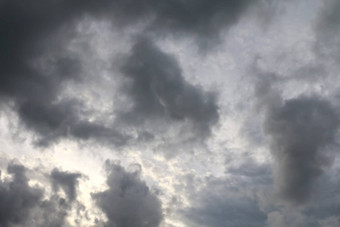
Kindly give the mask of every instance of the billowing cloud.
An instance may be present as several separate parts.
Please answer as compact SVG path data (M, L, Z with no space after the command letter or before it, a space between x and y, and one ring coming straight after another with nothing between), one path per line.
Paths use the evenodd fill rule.
M158 198L140 178L140 171L131 172L127 172L124 168L117 164L106 162L109 173L107 180L107 184L109 188L105 191L93 194L93 197L96 201L98 205L106 215L108 220L106 226L115 227L113 226L136 227L154 227L159 226L163 218L161 204L160 200Z
M0 93L3 101L14 101L14 107L26 127L35 131L39 137L38 144L46 145L62 137L72 136L76 138L85 139L92 137L109 137L111 141L120 144L125 142L126 138L111 128L79 118L79 108L81 104L78 100L59 99L62 84L70 80L80 80L81 64L74 56L70 56L64 47L71 33L75 19L87 12L96 13L98 8L105 7L107 1L102 1L100 5L94 4L90 1L40 1L33 3L25 3L18 1L2 1L0 5L1 16L0 41L1 52L0 57ZM34 63L48 52L49 62L44 65L43 70Z
M0 201L1 199L0 218L0 224L5 227L10 226L15 224L20 225L25 223L29 217L30 212L33 208L37 206L42 199L43 193L40 189L36 188L31 188L28 184L28 180L25 174L25 167L18 165L9 165L8 168L8 173L13 175L13 181L7 182L2 181L1 184Z
M9 227L38 226L64 227L77 226L91 227L168 226L267 226L339 226L339 160L335 157L339 122L339 89L338 76L340 57L339 0L304 0L292 1L258 0L38 0L34 1L0 0L0 135L4 159L18 158L23 165L11 163L0 177L0 226ZM129 170L116 163L107 163L108 175L103 177L100 172L101 161L118 158L124 163L138 162L143 164L145 178L141 176L141 167L137 164ZM260 82L248 78L255 75L246 70L255 58L258 69L268 74L255 76ZM261 22L273 19L264 30ZM7 163L0 158L0 167L5 170ZM37 145L51 148L42 153ZM86 184L82 181L85 175L89 176ZM256 85L256 95L250 91ZM253 104L259 108L253 113ZM39 166L33 170L27 166ZM154 191L151 185L161 189Z
M182 75L180 67L174 57L163 52L150 40L146 39L140 39L134 46L130 55L122 67L122 71L127 78L131 79L131 84L128 86L127 91L134 103L132 110L123 114L123 118L127 121L139 124L147 120L151 120L159 118L170 119L176 121L191 121L198 136L205 137L210 134L211 127L217 122L219 117L215 94L205 92L187 82Z
M78 184L78 178L82 177L80 176L82 175L78 173L74 173L59 171L58 169L54 169L51 174L54 190L57 191L60 186L67 195L69 200L71 201L75 200L77 195L76 192Z
M12 179L5 179L0 182L0 199L1 203L0 208L0 225L4 227L16 226L20 227L27 226L35 226L39 227L48 226L64 226L66 223L65 219L71 206L64 199L57 196L52 196L48 199L45 198L45 190L37 186L30 186L29 179L26 175L27 169L21 165L12 163L8 165L7 172L12 175Z
M298 203L305 202L311 194L313 186L315 182L323 172L324 168L328 166L329 162L325 149L334 143L334 139L338 126L338 118L337 113L333 107L328 101L316 96L312 97L300 97L282 101L278 95L271 87L270 82L261 82L257 89L257 94L260 99L260 103L265 110L265 117L263 125L264 132L268 137L270 141L270 149L275 161L275 182L281 196L293 202Z
M109 1L105 0L95 1L40 1L33 3L24 3L16 1L2 1L0 7L1 16L0 43L1 52L0 57L0 93L3 98L13 101L21 119L29 129L34 130L38 136L38 144L45 145L64 137L72 137L80 139L89 139L93 138L121 145L127 142L128 137L123 135L112 126L107 126L85 119L81 120L79 114L82 104L78 100L60 99L60 91L62 86L70 80L81 80L81 64L78 58L69 54L63 47L72 35L76 21L87 15L99 18L104 18L114 21L116 25L122 26L135 24L142 20L148 21L150 31L179 31L184 34L194 34L200 37L207 36L214 37L223 28L228 27L237 22L241 16L253 3L249 0L233 1L224 1L216 0L208 2L204 1ZM172 110L171 115L180 118L191 116L196 122L207 120L208 124L217 117L213 107L212 113L207 113L207 105L214 105L212 96L207 96L204 102L201 97L193 97L199 95L198 89L188 85L182 78L174 60L169 60L164 54L164 63L161 59L157 64L169 64L172 69L177 76L172 86L181 94L176 98L185 98L178 103L174 103L175 100L165 100L166 104L174 106L177 110ZM152 58L158 49L150 46L145 42L141 42L134 47L137 52L151 48L148 56ZM35 62L48 52L48 59L40 69ZM166 75L170 73L162 70L160 66L156 66L162 75ZM200 112L194 115L195 107L204 107ZM167 78L165 81L158 81L158 85L162 84L169 82ZM137 72L130 71L130 76L135 77ZM157 108L154 100L151 108ZM145 79L148 72L142 72ZM126 68L130 67L135 63L131 62ZM135 80L136 84L144 81ZM201 119L208 114L208 119ZM192 100L194 103L185 103ZM194 109L189 110L192 105ZM170 88L164 92L169 92Z

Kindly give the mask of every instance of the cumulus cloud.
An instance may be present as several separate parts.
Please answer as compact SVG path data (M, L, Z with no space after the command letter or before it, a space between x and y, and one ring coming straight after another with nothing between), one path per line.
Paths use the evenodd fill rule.
M210 1L157 1L153 0L145 1L109 1L105 0L95 1L38 1L33 3L14 0L15 1L2 1L0 5L1 16L0 43L1 52L0 57L0 95L7 100L14 101L16 110L26 126L36 132L39 138L37 142L41 145L47 145L61 138L70 136L80 139L89 139L93 138L121 145L127 143L128 137L119 132L112 126L107 126L85 119L81 120L79 114L82 104L78 100L60 99L61 87L70 80L80 80L82 67L78 58L71 55L63 48L70 38L75 29L74 24L86 15L95 18L104 18L114 21L114 24L121 26L133 25L142 20L147 21L149 30L155 32L178 31L183 34L196 35L200 37L210 35L210 39L222 29L234 25L254 2L249 0L233 1L222 1L218 0ZM180 93L177 98L184 98L184 101L165 100L166 104L171 105L177 109L171 112L173 116L177 114L179 118L193 116L196 122L201 121L205 114L209 115L207 120L208 124L214 117L214 106L211 114L207 113L206 105L214 105L212 96L208 96L206 101L202 101L202 97L193 97L200 95L197 89L189 85L181 78L177 63L164 55L157 53L165 60L158 60L158 64L171 64L165 67L173 68L176 79L172 84ZM140 42L135 47L134 51L150 51L148 56L152 59L158 50L145 42ZM43 70L33 63L45 55L49 55L49 60L44 63ZM188 110L191 105L203 108L201 116L196 115ZM164 79L169 77L169 72L165 72L158 66L154 66L154 70L158 68ZM143 78L156 78L143 71ZM135 79L135 84L141 88L143 81ZM159 86L171 80L157 80ZM132 62L126 68L133 66L136 71L138 67ZM129 71L132 78L136 78L136 72ZM157 108L154 100L151 108ZM193 101L193 104L189 103L183 104L188 101ZM135 56L132 61L139 57ZM151 63L149 58L147 64ZM164 92L169 92L169 88Z
M72 136L81 139L92 137L108 138L118 144L124 143L126 138L114 129L85 120L79 119L79 109L81 104L78 100L60 99L60 91L63 84L70 80L80 80L81 66L77 58L69 54L64 47L73 32L75 19L87 12L95 14L99 8L104 8L108 1L103 1L98 5L90 1L40 1L33 3L14 1L2 1L0 5L1 16L0 43L1 52L0 57L0 94L3 100L15 101L15 109L27 128L34 130L39 137L38 144L46 145L62 137ZM34 63L47 54L50 61L41 69Z
M47 199L45 197L47 196L45 190L37 186L30 186L29 179L26 175L27 169L21 165L12 163L8 165L7 171L12 177L12 179L5 179L0 182L0 199L1 203L0 208L0 226L7 227L15 226L19 227L28 226L35 226L39 227L48 226L54 227L67 225L66 218L71 205L64 200L64 199L57 196L52 196Z
M338 89L337 78L339 56L339 0L326 0L319 5L314 1L298 1L297 5L279 1L265 0L88 0L38 0L34 1L0 0L0 104L11 108L17 115L20 124L32 134L37 145L44 146L67 139L78 142L89 140L99 146L110 144L130 152L118 154L128 159L148 159L148 177L166 190L164 197L151 190L140 176L141 169L138 165L126 170L121 165L108 163L107 188L90 194L98 207L107 217L97 221L94 226L159 226L178 221L189 226L334 226L339 223L338 172L326 172L331 166L335 136L338 130L338 110L331 101ZM93 213L79 201L78 180L84 175L55 169L43 176L49 179L43 182L30 181L25 166L10 164L7 171L11 177L1 176L0 187L0 227L49 226L54 227L69 226L72 218L78 226L89 224ZM119 39L106 40L100 32L108 28L118 30L116 38L127 37L129 41L116 50L103 50L105 57L87 56L83 50L72 51L69 45L86 33L82 27L87 22L96 27L96 42L87 37L76 48L83 48L82 44L90 39L89 45L112 41L118 43ZM246 94L254 84L246 84L238 77L257 51L264 55L261 63L279 77L269 76L257 84L256 95ZM215 86L225 90L224 83L240 83L232 86L236 92L226 92L231 98L217 97L218 91L208 92L204 87L206 80L198 79L202 87L193 84L185 78L192 72L207 72L214 77L212 83L222 83ZM270 163L260 164L241 155L242 161L230 157L228 164L218 160L224 151L253 149L252 153L258 160L266 159L265 138L269 143L269 149L274 160L272 175ZM263 118L253 115L246 126L256 144L256 149L237 134L238 127L244 119L243 115L253 101L257 103ZM149 156L155 147L165 147L177 154L191 149L198 140L197 151L212 149L199 158L187 152L180 158L169 161L157 156ZM257 14L265 21L278 12L280 18L266 34L251 21L242 21ZM207 57L200 52L202 47L209 49L206 64L218 62L216 66L201 70L191 70L200 59ZM111 81L100 93L104 101L96 104L96 97L86 98L107 81ZM222 49L214 53L210 48L222 40L226 40ZM293 32L284 33L301 27L306 28L300 38ZM311 37L310 18L315 18L315 37ZM236 24L241 25L221 39L222 34ZM273 5L282 6L286 11L271 11ZM296 18L292 9L293 5L302 10ZM93 155L100 159L109 154L104 151ZM169 207L161 203L160 198L165 200L172 197ZM91 70L92 66L102 74L97 78ZM276 45L286 49L277 52ZM175 179L185 173L187 178ZM168 195L174 189L178 195ZM263 134L259 132L262 119ZM96 50L108 44L101 43ZM86 91L71 90L80 87ZM1 126L8 124L0 119ZM215 173L223 176L206 176ZM317 18L317 7L321 9ZM55 147L56 152L64 148ZM186 165L189 158L193 163ZM103 21L108 27L101 27ZM121 98L111 97L113 93ZM278 201L275 192L281 196ZM104 80L91 83L99 78ZM226 51L229 59L224 59ZM181 46L177 49L177 40Z
M76 192L78 184L78 177L79 179L82 175L78 173L73 173L61 171L57 170L59 169L54 169L51 174L54 190L57 191L59 187L61 187L67 195L69 200L71 201L75 200L77 196Z
M334 139L338 126L338 118L336 110L328 101L316 96L308 97L303 96L283 101L271 86L270 82L260 82L257 88L256 92L261 101L260 102L265 111L265 115L263 125L263 130L270 140L270 149L275 161L275 183L278 188L280 195L289 200L296 203L301 203L306 201L311 195L313 186L315 182L323 172L325 167L329 166L329 161L325 152L326 148L334 143Z
M139 124L147 120L152 120L156 118L160 118L170 119L176 121L191 121L198 135L205 137L210 134L211 127L217 122L219 117L215 94L211 93L205 92L189 83L184 79L179 65L174 57L163 52L150 40L143 38L133 46L131 55L127 59L125 63L122 67L122 71L127 78L131 79L131 83L126 90L133 100L134 105L131 111L123 114L124 121L132 122Z
M0 220L1 226L7 227L15 224L20 225L25 223L29 217L30 212L34 207L38 205L42 198L43 193L40 189L36 188L31 188L28 184L28 180L25 174L25 167L18 165L12 165L8 166L8 173L13 175L13 181L7 182L1 180L1 191L0 198L1 202L0 215Z
M159 226L163 218L161 203L156 194L153 193L145 183L140 178L139 171L130 172L126 171L123 167L114 163L106 162L109 173L107 180L108 189L102 192L96 193L92 195L98 205L106 215L108 220L105 226L116 227L154 227Z

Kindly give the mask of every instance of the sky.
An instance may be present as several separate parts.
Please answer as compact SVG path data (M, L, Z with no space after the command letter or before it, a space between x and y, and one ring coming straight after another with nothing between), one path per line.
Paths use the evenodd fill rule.
M340 162L339 158L340 68L340 1L335 0L68 0L0 0L0 227L245 227L340 227Z

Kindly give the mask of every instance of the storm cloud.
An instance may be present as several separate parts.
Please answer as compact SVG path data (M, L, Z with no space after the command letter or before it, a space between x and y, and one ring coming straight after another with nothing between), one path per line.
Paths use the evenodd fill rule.
M0 208L0 225L4 227L17 226L19 227L24 226L33 226L42 227L44 226L59 227L63 226L67 223L65 219L71 206L64 199L57 196L51 196L46 195L45 190L38 186L30 186L29 181L30 179L26 176L27 168L19 164L10 163L7 169L7 173L11 175L13 179L5 179L0 182L0 199L1 203ZM44 198L47 196L48 199Z
M143 123L143 121L155 119L159 117L176 121L183 121L188 120L192 122L195 130L199 136L205 137L210 134L211 128L218 120L218 107L216 101L216 94L205 92L187 82L183 76L179 65L173 56L167 54L162 51L150 40L142 37L132 48L132 52L122 67L123 74L131 80L131 84L128 86L127 91L132 98L134 105L131 111L123 114L125 120L137 124Z
M106 215L108 219L106 226L111 227L115 226L124 227L154 227L159 226L163 218L161 204L160 200L158 198L140 178L140 171L131 172L127 172L124 168L117 164L109 162L106 163L109 174L107 181L108 189L102 192L96 193L92 195L98 205Z
M70 39L74 33L76 23L86 16L97 18L103 18L114 21L115 25L122 27L135 24L142 20L148 23L147 29L153 32L172 32L177 31L199 37L207 36L216 37L221 29L229 27L237 22L241 16L254 2L249 0L235 1L170 1L166 0L162 1L109 1L105 0L95 1L37 1L33 3L15 0L13 1L2 1L0 5L0 50L0 95L8 101L14 101L16 110L26 127L35 131L38 136L37 144L45 146L61 138L70 136L80 139L98 139L120 145L125 144L129 138L118 131L112 126L107 126L84 119L80 120L79 114L82 104L77 100L64 98L60 99L61 87L70 80L81 82L82 66L78 58L69 54L63 47ZM179 69L175 60L171 60L147 42L139 42L134 49L136 55L125 68L131 78L136 78L137 67L133 61L139 57L141 51L149 52L146 64L163 75L170 74L160 68L169 63L169 69L174 70L174 81L171 85L180 93L177 98L185 98L175 105L175 100L166 99L167 108L177 108L169 111L172 117L183 118L192 118L195 122L202 121L207 121L206 126L202 123L199 127L206 129L208 125L216 119L215 106L212 96L203 97L197 89L189 85L181 78ZM39 68L35 62L48 53L50 60L44 63L43 69ZM156 62L160 66L151 66L150 60L157 55L165 59ZM195 114L189 110L190 106L203 108L199 113ZM160 107L153 99L151 106L153 112L157 112ZM158 80L158 86L170 81L161 75ZM143 78L155 78L140 68ZM135 86L142 86L143 81L135 79ZM170 87L160 96L165 99L165 92L169 92ZM144 104L138 104L140 108ZM207 110L210 104L211 110ZM206 115L209 119L203 119Z
M316 96L308 97L303 96L283 101L267 81L257 87L257 94L262 101L261 105L265 110L265 116L263 124L263 131L268 136L270 143L270 149L275 161L274 174L275 172L275 183L281 196L296 204L306 202L312 194L315 182L323 172L330 162L326 149L330 147L334 143L334 139L339 123L337 112L334 108L328 101Z
M226 226L230 227L335 226L339 225L339 175L340 163L337 154L339 138L339 115L340 5L338 0L299 0L295 1L261 0L40 0L31 1L0 0L0 145L0 167L3 171L0 177L0 226L9 227L61 227L80 226L89 227ZM106 161L106 174L101 171L102 161L118 158L122 163ZM125 168L126 162L141 164Z
M59 187L61 187L67 195L69 200L71 201L75 200L77 196L76 192L78 184L78 177L79 179L82 175L78 173L73 173L61 171L57 170L59 169L54 169L51 174L54 190L57 191Z
M39 137L37 143L41 145L47 145L63 137L71 136L81 139L87 139L92 136L96 137L97 131L105 131L104 135L100 136L118 144L125 142L126 138L115 130L96 123L92 123L87 120L80 120L78 112L81 104L78 100L59 99L61 87L68 81L73 80L80 82L81 65L77 58L69 54L63 46L72 35L76 19L88 11L95 14L100 6L90 1L39 1L32 3L16 1L2 1L0 5L0 18L2 22L0 26L0 46L2 50L0 54L0 93L3 101L14 101L14 108L27 128L34 130ZM36 62L47 54L51 60L42 69L37 66ZM100 8L105 7L106 1L101 1Z
M29 217L30 212L33 208L37 206L42 199L43 193L40 189L36 188L31 188L28 184L28 180L25 174L25 167L18 165L10 165L7 170L9 174L13 174L13 181L7 182L1 181L1 185L0 198L1 202L0 215L0 224L5 227L10 226L14 224L20 225L25 223Z

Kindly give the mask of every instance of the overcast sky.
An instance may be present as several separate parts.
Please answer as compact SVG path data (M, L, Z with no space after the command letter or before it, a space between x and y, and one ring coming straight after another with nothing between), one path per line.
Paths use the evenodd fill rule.
M74 0L0 0L0 227L241 227L340 227L340 162L339 158L340 90L340 0Z

